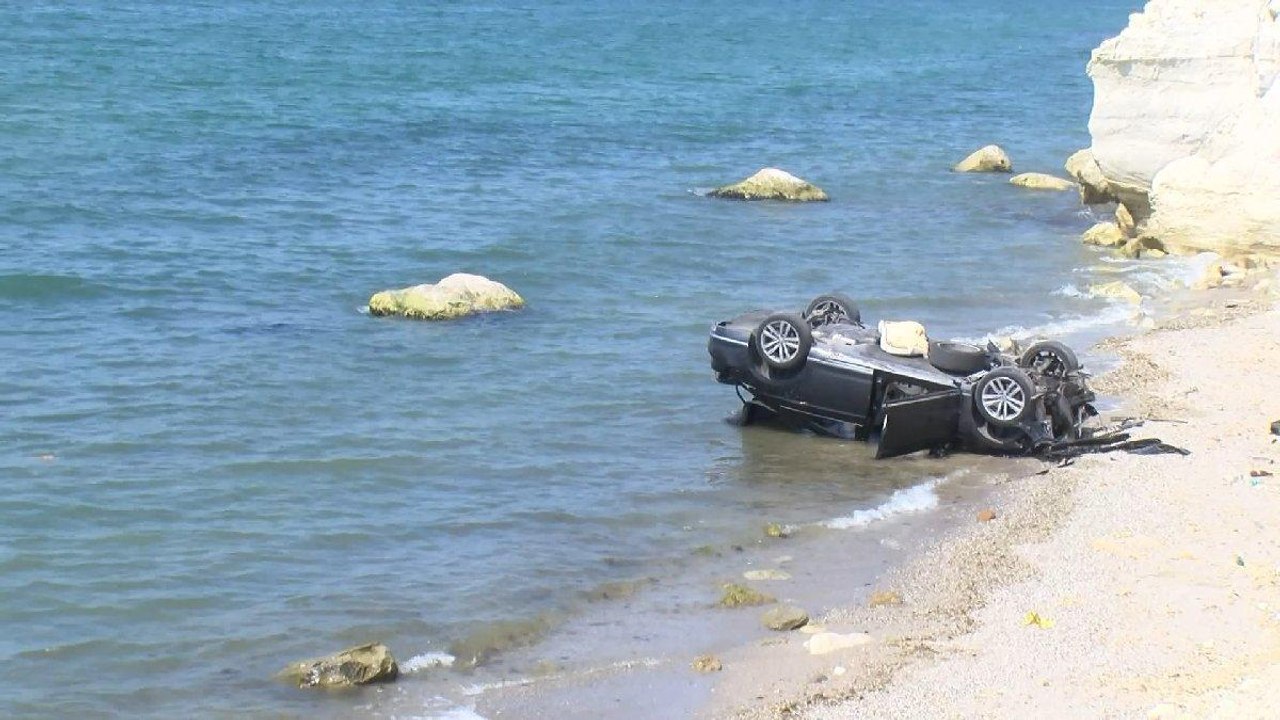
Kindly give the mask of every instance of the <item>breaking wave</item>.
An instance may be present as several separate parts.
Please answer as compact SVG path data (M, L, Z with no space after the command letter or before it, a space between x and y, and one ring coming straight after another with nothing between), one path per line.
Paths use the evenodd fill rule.
M931 510L938 506L939 498L935 489L946 478L934 478L918 485L897 490L884 502L872 508L859 510L849 515L826 521L823 525L828 528L840 530L862 528L874 523L902 515L914 514Z

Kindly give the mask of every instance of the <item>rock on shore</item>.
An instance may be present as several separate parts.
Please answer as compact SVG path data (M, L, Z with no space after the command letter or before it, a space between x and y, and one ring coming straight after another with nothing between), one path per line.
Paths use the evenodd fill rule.
M1190 0L1151 0L1142 13L1132 15L1127 29L1094 50L1088 69L1096 93L1090 123L1093 156L1110 189L1131 212L1144 233L1160 238L1169 249L1192 251L1209 250L1227 254L1280 252L1280 137L1280 4L1273 0L1221 0L1212 4Z
M400 670L389 649L381 643L372 643L350 648L326 657L293 663L282 670L278 678L296 684L301 688L345 688L379 682L387 682L396 679Z
M424 284L396 290L384 290L373 295L369 302L369 313L376 316L398 315L413 319L434 320L448 320L483 312L518 309L524 306L524 300L507 286L478 275L455 273L434 284Z
M709 193L710 197L743 200L778 200L796 202L828 201L829 197L822 189L787 172L776 168L764 168L745 180L717 188Z

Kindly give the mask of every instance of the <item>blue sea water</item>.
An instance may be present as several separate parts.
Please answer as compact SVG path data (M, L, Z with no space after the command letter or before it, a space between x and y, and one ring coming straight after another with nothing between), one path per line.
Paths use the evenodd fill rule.
M1056 290L1086 284L1098 257L1074 239L1089 222L1073 195L1017 191L1003 177L950 174L949 166L978 146L999 141L1019 169L1058 172L1066 155L1088 144L1088 51L1121 27L1136 1L1010 2L544 2L33 2L0 5L0 479L0 717L306 716L317 702L268 680L283 662L378 637L407 653L444 649L488 626L567 614L589 589L777 520L807 522L869 506L928 471L922 462L876 464L831 442L747 433L721 422L737 400L711 378L704 343L710 323L753 307L802 307L816 293L840 289L862 300L864 316L921 319L935 336L978 336L1005 327L1079 328L1115 315L1106 302ZM478 272L514 287L529 309L443 325L372 318L361 309L374 290L432 281L455 271ZM767 166L780 166L827 189L831 203L802 205L713 201L701 193ZM797 454L840 462L792 463Z

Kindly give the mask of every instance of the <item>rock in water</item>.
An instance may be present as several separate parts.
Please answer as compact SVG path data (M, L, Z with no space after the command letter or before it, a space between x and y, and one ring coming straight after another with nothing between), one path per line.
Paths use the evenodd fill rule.
M301 688L345 688L373 683L394 681L399 673L396 661L386 646L378 642L350 648L323 658L293 663L280 672L279 678L296 684Z
M1122 281L1113 281L1113 282L1091 285L1089 289L1092 296L1097 297L1108 297L1122 299L1134 304L1139 304L1142 300L1142 296L1137 291L1127 284Z
M507 286L478 275L455 273L434 284L423 284L397 290L386 290L374 294L369 301L369 313L376 316L397 315L413 319L434 320L448 320L483 312L518 309L524 307L524 300Z
M729 583L722 586L722 596L719 603L722 607L731 608L762 605L774 602L774 598L742 585L734 583Z
M766 628L777 631L790 631L805 626L809 621L809 617L803 609L793 606L786 605L777 607L768 611L762 616L761 621Z
M721 671L723 668L721 661L713 655L707 655L697 656L691 664L691 668L696 672L705 674L708 673Z
M1150 0L1122 32L1094 49L1088 69L1096 94L1089 123L1093 155L1114 194L1127 206L1144 233L1160 238L1172 251L1214 251L1224 254L1280 252L1280 100L1280 22L1266 0L1220 0L1211 4L1189 0Z
M1088 229L1082 236L1081 240L1083 244L1104 247L1121 247L1125 244L1127 239L1115 222L1099 222Z
M1022 173L1011 178L1009 182L1013 185L1029 189L1040 190L1063 191L1075 188L1076 184L1068 180L1041 173Z
M987 145L972 153L952 168L956 172L1000 172L1011 173L1013 168L1011 160L1005 151L997 145Z
M709 193L710 197L744 200L778 200L798 202L819 201L829 201L828 195L820 188L777 168L765 168L743 181L718 188Z

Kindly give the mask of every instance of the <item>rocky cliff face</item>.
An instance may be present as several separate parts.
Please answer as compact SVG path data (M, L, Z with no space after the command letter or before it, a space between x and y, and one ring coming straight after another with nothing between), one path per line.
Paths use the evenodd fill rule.
M1088 69L1096 91L1090 123L1093 155L1112 190L1139 221L1143 233L1159 237L1167 246L1189 250L1280 253L1280 80L1280 0L1151 0L1141 13L1132 15L1127 29L1094 50Z

